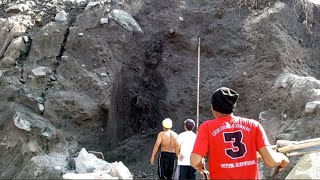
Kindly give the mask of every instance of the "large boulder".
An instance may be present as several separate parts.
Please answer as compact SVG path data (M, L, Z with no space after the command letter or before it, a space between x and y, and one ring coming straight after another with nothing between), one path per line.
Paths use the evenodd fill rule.
M294 179L320 179L320 153L314 153L310 154L307 154L302 157L292 170L288 175L286 178L287 180Z
M0 22L0 57L2 57L7 49L12 40L19 36L24 34L27 30L27 28L31 26L31 18L30 16L21 15L17 16L10 17L7 19L1 19Z
M24 166L16 176L14 179L62 179L63 174L67 169L68 164L66 160L66 154L58 153L50 153L52 154L47 154L35 156L30 159Z
M111 165L107 162L101 159L98 159L94 154L90 153L87 152L85 148L82 148L77 158L76 159L76 171L81 174L87 173L91 173L95 171L101 171L105 170L108 173L110 171L111 167Z

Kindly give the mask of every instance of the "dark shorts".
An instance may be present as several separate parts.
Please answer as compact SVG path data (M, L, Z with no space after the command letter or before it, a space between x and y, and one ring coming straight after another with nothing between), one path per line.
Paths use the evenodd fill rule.
M158 175L160 179L172 179L174 168L174 164L176 156L176 154L171 152L162 152L159 154L158 163Z
M196 171L192 166L188 166L180 165L180 169L179 178L181 180L195 180L196 175Z

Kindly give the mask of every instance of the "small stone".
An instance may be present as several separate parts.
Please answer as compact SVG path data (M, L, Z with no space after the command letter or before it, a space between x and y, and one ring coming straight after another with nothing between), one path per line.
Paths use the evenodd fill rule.
M287 118L287 114L283 114L283 116L282 114L283 118L287 119L285 118Z
M184 21L183 17L179 17L179 19L178 17L179 21Z
M45 109L43 104L38 104L39 109L42 113L44 110Z
M245 72L243 72L243 76L246 76L248 74Z
M57 13L55 17L55 21L60 22L65 22L67 19L67 13L64 11L60 11L62 12Z
M100 20L100 24L107 24L108 22L108 18L101 18Z
M54 76L51 76L49 77L51 81L56 81L58 79Z
M44 101L45 100L41 97L37 97L36 99L37 101L38 102L42 104Z
M23 39L25 43L28 43L29 41L29 37L27 36L23 36Z
M13 58L8 56L9 57L4 57L0 62L0 67L7 68L9 68L15 65L16 63L16 62Z
M308 102L305 107L305 113L314 113L316 110L320 105L320 101L311 101L313 102Z
M51 71L48 67L40 66L32 70L33 75L36 77L46 77L47 74L51 73Z
M91 9L96 6L100 6L99 7L101 6L100 2L89 2L85 8L85 10Z
M62 61L63 60L67 60L68 58L68 56L61 56Z
M78 36L82 37L84 34L82 33L78 33Z
M107 76L107 75L108 74L104 73L99 74L104 77Z

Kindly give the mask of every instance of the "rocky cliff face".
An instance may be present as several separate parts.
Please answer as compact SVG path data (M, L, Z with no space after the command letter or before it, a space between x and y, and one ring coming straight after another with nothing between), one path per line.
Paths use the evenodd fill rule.
M89 150L104 152L109 160L122 160L135 170L139 171L137 164L141 167L146 166L153 145L154 135L159 128L162 119L169 117L174 120L174 129L178 132L182 131L182 122L188 118L196 118L197 52L199 36L201 41L200 114L200 122L211 118L210 109L210 97L213 91L221 86L229 86L241 94L235 114L260 120L265 127L272 143L277 139L300 140L319 136L319 114L315 108L306 114L305 107L308 102L319 100L320 96L319 68L320 38L319 29L320 15L314 12L319 8L313 4L287 1L263 1L256 4L248 4L244 1L206 1L130 0L107 0L90 2L83 0L13 0L0 2L0 114L0 160L0 178L59 178L69 167L68 160L83 147ZM151 174L156 172L144 170Z

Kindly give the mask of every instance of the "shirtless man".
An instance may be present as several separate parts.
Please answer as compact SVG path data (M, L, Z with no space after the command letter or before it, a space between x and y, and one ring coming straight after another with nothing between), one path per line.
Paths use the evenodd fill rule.
M154 158L156 154L158 151L160 144L161 146L161 153L159 154L158 163L158 175L160 179L172 179L173 172L174 166L174 161L176 157L175 152L175 143L178 136L178 134L171 130L172 126L172 122L171 119L167 118L162 121L163 129L158 135L152 153L150 160L150 164L154 166Z

